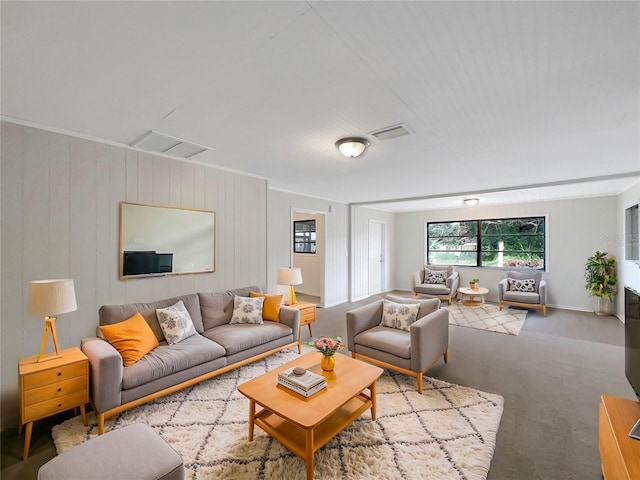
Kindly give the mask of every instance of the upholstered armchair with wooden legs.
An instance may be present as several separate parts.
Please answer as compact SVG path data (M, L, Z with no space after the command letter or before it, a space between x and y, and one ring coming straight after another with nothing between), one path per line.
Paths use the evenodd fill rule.
M534 272L519 272L511 271L506 273L506 277L501 280L498 284L499 310L502 310L503 304L527 308L535 308L542 309L544 317L546 313L547 287L546 281L542 277L542 273L538 271Z
M447 300L451 305L452 299L456 297L459 284L459 273L455 271L453 266L439 265L425 265L422 269L413 273L414 293L414 297L420 294L438 298L442 300Z
M440 299L420 299L391 296L385 297L390 301L398 303L411 303L420 305L416 321L409 326L409 331L381 325L383 313L383 299L347 312L347 333L348 347L353 357L417 378L417 392L422 393L423 374L442 358L446 364L448 359L449 311L445 308L440 308Z

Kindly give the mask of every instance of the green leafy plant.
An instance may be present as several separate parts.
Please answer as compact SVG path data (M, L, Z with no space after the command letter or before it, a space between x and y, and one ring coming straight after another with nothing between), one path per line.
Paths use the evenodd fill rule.
M614 257L608 257L606 253L597 251L594 255L588 258L585 267L585 275L586 281L585 288L591 295L612 301L615 294L617 293L616 262Z
M479 283L479 279L475 278L473 279L471 279L470 283L478 284Z

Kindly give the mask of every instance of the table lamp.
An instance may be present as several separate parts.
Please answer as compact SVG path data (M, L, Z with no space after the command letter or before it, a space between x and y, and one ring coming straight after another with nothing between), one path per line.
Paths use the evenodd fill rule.
M45 316L45 323L40 350L38 357L37 362L45 361L61 357L58 346L57 337L55 327L55 316L61 314L71 312L77 310L77 306L73 279L54 279L52 280L37 280L30 283L28 306L29 314L33 316ZM44 352L49 332L51 334L55 353L50 355L44 356Z
M296 304L296 297L293 285L302 284L302 278L301 269L298 267L292 267L290 268L279 268L278 272L278 276L277 283L280 285L289 285L289 305Z

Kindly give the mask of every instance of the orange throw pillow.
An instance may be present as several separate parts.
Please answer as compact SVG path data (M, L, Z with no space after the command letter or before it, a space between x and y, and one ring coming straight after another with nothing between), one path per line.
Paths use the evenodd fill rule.
M119 352L123 359L124 366L130 366L139 360L159 344L157 339L151 328L140 313L137 313L125 321L110 325L100 326L99 329L104 338Z
M265 297L262 313L263 320L270 320L275 322L279 322L279 313L283 298L283 294L275 295L271 295L253 292L250 292L250 297Z

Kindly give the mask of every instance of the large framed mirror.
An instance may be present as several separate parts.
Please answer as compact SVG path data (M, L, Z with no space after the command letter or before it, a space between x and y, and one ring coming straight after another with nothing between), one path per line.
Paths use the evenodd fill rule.
M165 275L201 273L215 271L215 212L211 211L175 208L120 202L120 261L119 270L121 279L125 279Z

